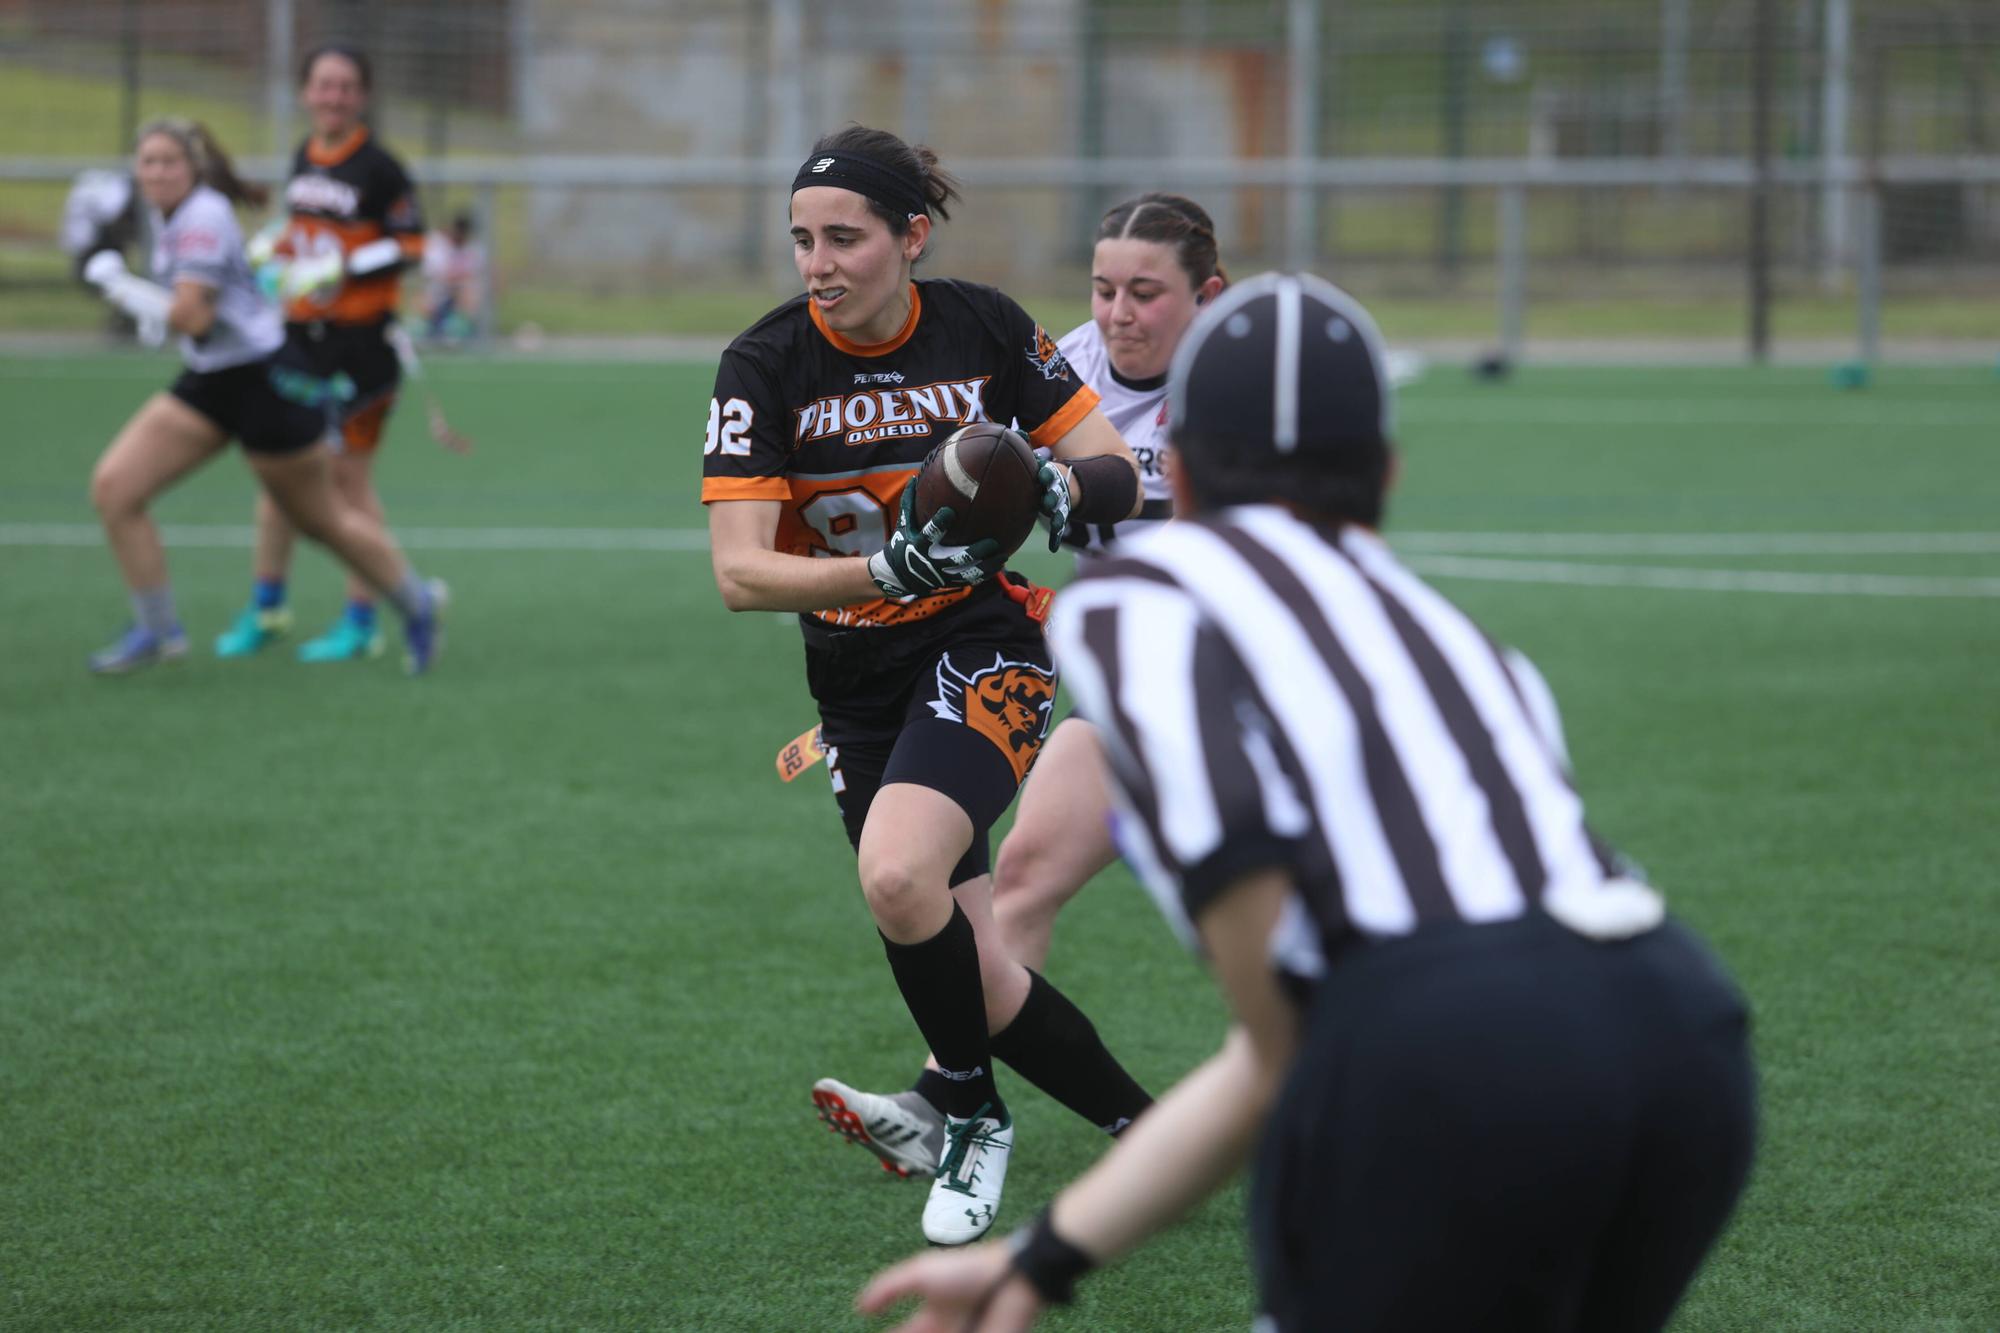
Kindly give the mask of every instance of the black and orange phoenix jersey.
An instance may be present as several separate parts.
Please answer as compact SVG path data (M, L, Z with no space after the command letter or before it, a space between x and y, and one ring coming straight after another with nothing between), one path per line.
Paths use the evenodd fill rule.
M790 555L867 557L883 547L895 529L901 492L931 449L962 425L977 422L1017 423L1035 445L1053 445L1099 402L1040 326L1015 302L994 288L948 279L914 281L910 316L896 336L880 344L858 345L826 327L817 308L803 294L769 314L732 342L721 357L705 442L702 501L773 500L782 504L775 548ZM878 599L800 617L812 629L894 628L931 620L956 608L975 590L961 588L909 599Z
M361 127L330 151L309 137L298 149L284 195L290 220L275 252L292 258L309 258L337 250L344 254L385 236L396 237L407 264L422 259L424 224L414 189L401 164ZM399 269L392 267L380 272L344 280L328 300L298 299L288 304L284 314L289 322L376 323L395 313L399 298Z

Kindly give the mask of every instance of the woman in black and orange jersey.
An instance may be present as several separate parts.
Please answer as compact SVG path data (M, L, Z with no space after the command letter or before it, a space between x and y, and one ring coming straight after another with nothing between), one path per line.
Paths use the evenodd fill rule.
M967 1243L993 1224L1014 1130L991 1073L994 1056L1108 1132L1120 1131L1150 1100L1104 1048L1089 1020L1052 986L1008 959L992 929L988 831L1010 803L1046 732L1056 684L1040 629L991 577L997 565L949 557L897 522L900 493L931 449L965 423L1015 421L1055 459L1042 470L1052 521L1117 522L1137 510L1141 493L1132 454L1048 336L1016 303L995 289L947 279L912 280L912 271L957 189L931 152L858 125L820 139L796 176L789 204L795 263L806 290L740 335L723 354L710 407L703 473L715 578L730 609L799 611L836 801L858 855L860 882L901 992L938 1063L903 1100L873 1097L856 1107L822 1083L814 1097L828 1123L902 1173L934 1176L923 1228L933 1243Z
M403 366L391 338L400 292L400 272L422 258L424 227L414 188L400 163L373 138L365 119L372 77L368 60L357 50L337 45L314 49L301 64L301 100L313 127L297 152L284 194L288 223L275 242L272 258L285 264L279 286L290 343L321 376L347 378L355 392L341 405L335 481L344 500L383 522L385 513L372 479L372 461L400 387ZM253 654L290 627L285 595L294 531L268 499L259 497L252 603L215 645L223 657ZM346 608L333 628L299 648L302 661L337 661L376 655L383 645L371 589L350 578Z

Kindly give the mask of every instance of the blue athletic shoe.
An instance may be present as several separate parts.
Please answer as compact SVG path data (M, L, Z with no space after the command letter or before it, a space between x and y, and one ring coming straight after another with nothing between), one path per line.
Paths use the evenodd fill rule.
M87 663L91 672L98 674L127 674L159 662L184 658L189 651L186 636L178 625L163 635L157 635L136 625L129 628L118 642L90 656Z
M383 635L378 625L361 625L345 614L325 633L300 645L297 656L302 663L323 663L367 659L380 656L384 649Z
M406 652L406 671L412 675L424 675L442 653L445 638L443 620L449 597L448 587L442 579L426 580L427 606L424 612L407 620L405 626Z
M270 642L285 635L290 629L292 616L284 606L262 609L253 605L244 609L229 629L218 636L214 644L217 657L226 658L246 657L255 654Z

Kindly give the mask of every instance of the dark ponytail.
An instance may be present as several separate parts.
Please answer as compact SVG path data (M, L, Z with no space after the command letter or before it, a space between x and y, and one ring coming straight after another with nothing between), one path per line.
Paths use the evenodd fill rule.
M265 187L244 181L236 172L230 158L208 129L200 122L180 117L164 117L149 122L140 129L134 144L154 135L166 135L178 143L189 161L197 182L214 188L233 203L262 206L270 195Z
M940 167L937 155L929 146L908 144L893 133L854 124L823 136L813 145L809 158L829 153L843 153L871 160L917 182L928 214L941 221L949 219L948 204L961 198L958 180ZM909 231L909 218L870 198L869 211L887 224L892 234L901 237Z

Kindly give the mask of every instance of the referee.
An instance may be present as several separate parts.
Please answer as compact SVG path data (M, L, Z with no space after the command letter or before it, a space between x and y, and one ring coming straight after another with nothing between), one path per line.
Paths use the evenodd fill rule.
M1554 704L1539 676L1399 563L1376 533L1392 474L1391 409L1378 332L1350 296L1311 276L1271 275L1233 286L1192 329L1174 359L1170 395L1179 521L1124 545L1062 595L1050 633L1081 710L1103 729L1119 799L1121 848L1167 916L1210 964L1236 1020L1220 1051L1143 1115L1104 1159L1010 1241L910 1260L876 1278L859 1302L872 1312L912 1294L927 1301L910 1327L1021 1329L1092 1267L1116 1258L1191 1208L1254 1156L1251 1235L1267 1329L1654 1330L1664 1325L1740 1194L1752 1156L1755 1110L1745 1002L1705 950L1590 832L1569 776Z

